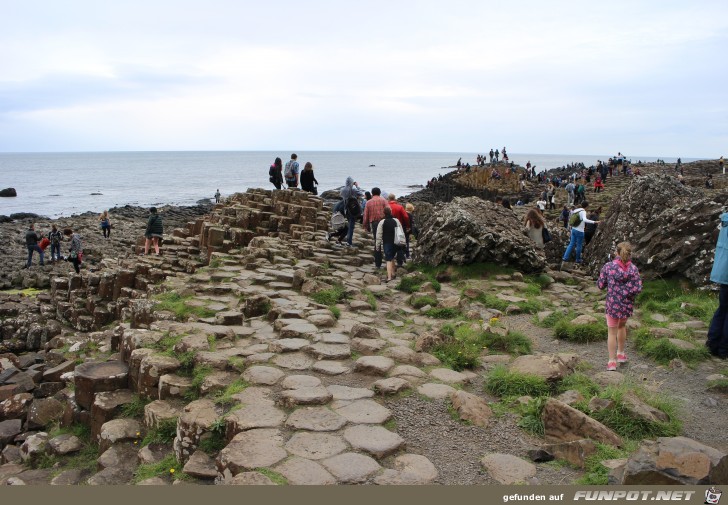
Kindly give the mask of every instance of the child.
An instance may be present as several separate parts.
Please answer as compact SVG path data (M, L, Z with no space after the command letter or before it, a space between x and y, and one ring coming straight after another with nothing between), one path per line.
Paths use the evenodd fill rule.
M627 320L633 313L634 298L642 291L642 283L638 269L631 261L631 245L627 242L620 242L616 248L616 258L602 267L597 284L599 289L607 288L606 307L606 317L608 329L608 346L609 360L607 366L607 371L615 371L618 363L624 363L628 361L625 352L625 344L627 331L626 324Z
M560 215L560 219L563 223L565 228L568 229L568 223L570 215L570 211L567 205L564 205L563 209Z

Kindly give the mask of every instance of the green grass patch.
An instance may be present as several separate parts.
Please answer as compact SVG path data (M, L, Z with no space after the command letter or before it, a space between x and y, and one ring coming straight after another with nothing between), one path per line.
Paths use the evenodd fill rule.
M532 344L531 339L521 332L515 331L509 331L504 335L496 333L484 333L481 341L490 351L494 350L516 355L521 355L530 354L532 349Z
M562 393L572 390L578 391L587 400L598 394L602 389L602 387L591 379L588 375L582 372L576 372L566 376L559 382L557 392Z
M658 279L643 282L643 289L636 300L644 315L644 322L648 324L652 321L650 317L652 313L659 313L667 316L674 320L682 320L687 316L701 320L708 324L718 306L718 298L716 294L709 291L696 289L685 281L676 279Z
M317 303L328 306L332 306L346 299L346 291L342 285L335 285L328 289L321 290L316 292L311 295L311 298Z
M131 402L123 405L122 404L120 416L126 418L141 418L144 414L144 408L151 400L143 399L138 395L134 394Z
M436 297L428 295L424 295L422 296L417 296L412 298L411 303L412 307L419 309L425 306L429 305L433 307L436 307L438 303Z
M158 462L151 464L142 464L135 470L133 482L137 483L155 477L160 477L169 476L175 480L188 480L189 478L182 470L183 466L175 458L173 453Z
M429 317L440 319L452 319L457 317L461 315L460 309L454 308L439 308L435 307L428 310L425 314Z
M559 339L582 343L586 343L607 340L608 336L606 322L601 322L585 324L574 324L562 318L554 327L554 335Z
M570 310L566 313L560 310L555 310L554 312L546 317L539 321L537 317L534 317L534 324L541 327L548 328L552 328L556 326L559 322L564 321L570 321L577 317L578 314L574 311Z
M520 407L521 415L522 416L517 425L530 433L539 437L543 437L545 432L544 423L542 417L543 408L547 399L546 397L538 397L533 399L527 404Z
M210 431L202 436L198 447L209 455L214 455L223 449L227 444L225 438L226 422L224 416L217 419L212 425Z
M504 312L510 304L510 303L497 297L493 294L489 293L484 293L478 296L477 301L483 303L486 307L498 310Z
M517 397L526 395L536 397L546 396L550 393L550 388L546 380L540 377L510 371L503 365L498 365L486 376L485 389L487 392L500 397L509 396L513 396Z
M257 468L255 471L269 478L274 484L279 485L288 485L288 481L283 475L268 468Z
M670 342L668 338L662 337L657 337L651 334L650 330L646 328L642 328L634 332L634 339L635 345L638 351L648 357L663 365L667 364L674 359L680 359L689 364L696 363L708 359L710 356L708 349L702 345L696 346L691 349L683 349Z
M363 293L366 297L366 301L370 306L371 310L376 311L377 307L377 302L376 298L373 293L369 290L364 290Z
M226 407L233 405L236 401L233 396L245 390L249 385L244 379L237 379L214 397L214 402L219 405Z
M154 296L153 299L156 302L152 309L154 311L167 311L171 312L175 315L175 319L179 321L186 321L190 316L194 316L198 318L207 318L215 316L215 311L211 310L206 307L189 305L188 302L194 298L194 296L182 296L175 292L166 292Z
M333 305L328 307L333 316L336 320L340 319L341 315L341 310L337 307Z
M142 447L152 444L158 444L171 445L176 435L177 417L169 419L165 419L159 422L157 426L150 428L141 443Z
M447 337L443 342L433 347L431 351L445 366L457 371L474 368L479 365L479 358L485 345L482 341L482 333L468 325L463 325L456 327L451 324L444 326L441 332Z
M597 443L597 452L585 459L585 474L575 482L579 485L608 485L608 475L610 470L602 464L602 461L614 459L620 459L628 457L637 450L638 443L633 441L626 441L624 448L617 448L607 444Z

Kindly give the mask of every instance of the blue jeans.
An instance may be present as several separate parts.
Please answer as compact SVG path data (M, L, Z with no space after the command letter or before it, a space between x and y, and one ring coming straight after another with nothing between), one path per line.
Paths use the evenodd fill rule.
M28 250L28 254L27 267L30 267L32 264L32 260L33 252L36 251L39 253L40 257L40 265L44 265L44 252L37 244L32 246L27 246Z
M348 222L349 228L346 240L349 245L351 245L352 244L354 229L356 218L352 216L348 216Z
M712 319L708 332L706 346L710 349L711 353L723 357L728 356L728 284L721 284L719 296L719 306Z
M60 244L53 244L52 242L51 247L51 259L52 261L57 259L59 260L61 259L60 250Z
M576 249L576 263L581 263L582 261L581 255L584 241L584 232L572 228L571 233L570 241L562 259L565 262L569 260L575 247Z

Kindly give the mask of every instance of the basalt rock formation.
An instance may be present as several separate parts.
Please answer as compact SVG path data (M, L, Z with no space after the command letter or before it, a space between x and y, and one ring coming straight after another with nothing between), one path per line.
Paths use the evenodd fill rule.
M478 262L493 262L514 267L525 272L535 272L543 270L546 264L545 256L535 248L533 243L525 234L523 225L513 211L495 203L472 197L470 198L455 198L451 203L442 203L431 207L423 205L415 212L420 234L418 240L417 261L435 265L446 263L462 265Z
M618 242L628 240L634 247L634 260L643 277L647 279L678 274L686 277L699 286L708 283L714 255L716 239L715 233L723 207L728 203L728 192L715 193L707 195L701 190L680 184L675 177L656 174L634 178L630 186L612 202L610 213L599 223L599 230L586 251L586 263L589 272L596 276Z

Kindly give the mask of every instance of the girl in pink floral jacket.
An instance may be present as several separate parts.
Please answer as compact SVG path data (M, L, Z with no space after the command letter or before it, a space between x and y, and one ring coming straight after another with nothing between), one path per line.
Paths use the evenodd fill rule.
M606 307L606 317L608 329L608 344L609 360L607 366L607 371L615 371L618 363L624 363L628 361L625 352L625 346L627 330L626 326L627 320L633 313L634 298L642 291L642 283L638 269L631 261L631 245L627 242L622 242L617 245L616 252L616 258L602 267L597 284L600 290L607 288Z

